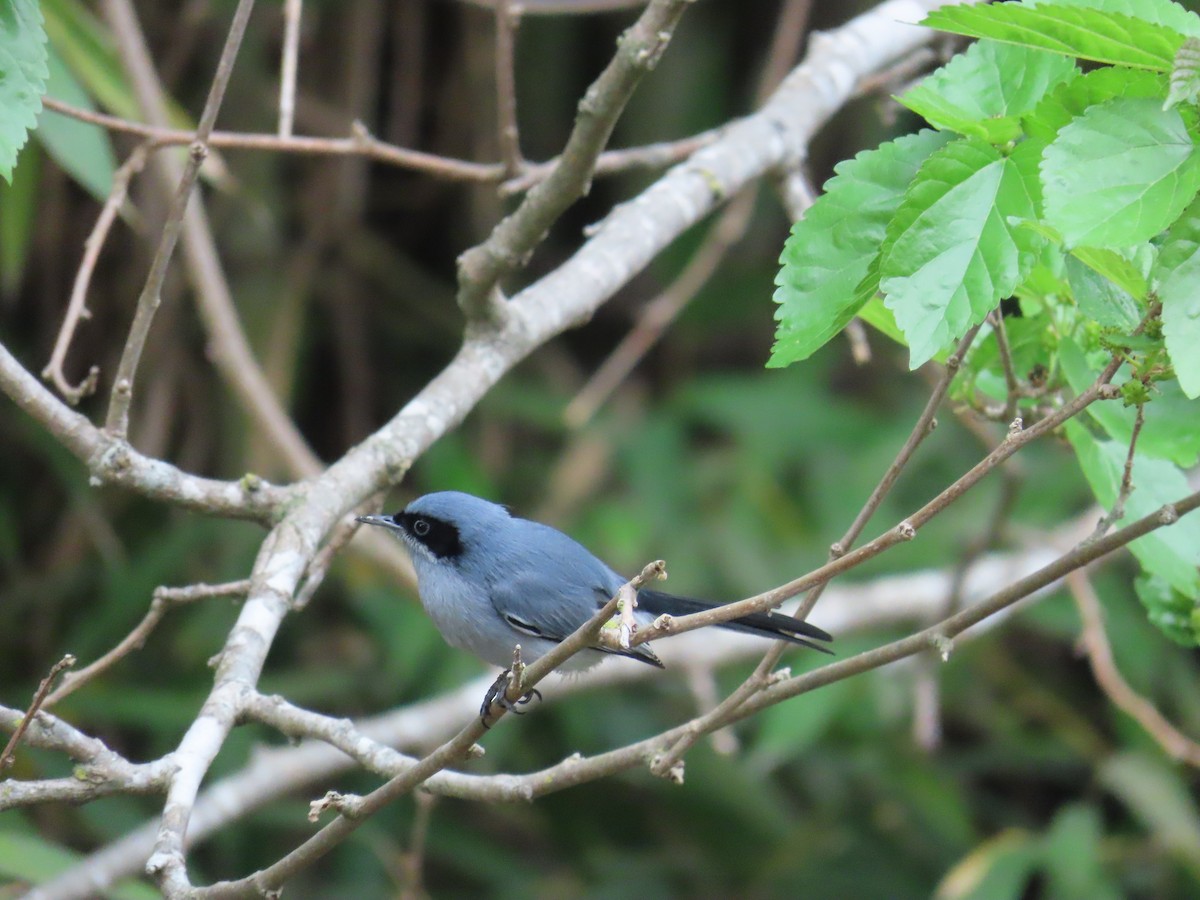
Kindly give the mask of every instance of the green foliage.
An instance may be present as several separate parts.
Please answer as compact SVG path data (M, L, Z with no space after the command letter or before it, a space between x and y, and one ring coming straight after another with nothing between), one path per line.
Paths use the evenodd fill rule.
M1192 465L1200 449L1200 208L1200 120L1195 107L1195 40L1200 34L1200 17L1166 0L1061 0L941 8L925 24L981 40L898 99L937 129L943 143L934 144L926 132L882 146L844 166L793 232L781 259L777 343L769 365L785 365L811 355L856 315L907 346L912 367L943 355L1009 296L1019 298L1022 317L1005 321L1013 364L1009 373L988 324L965 361L954 397L970 406L1005 405L1011 377L1030 382L1009 401L1019 410L1033 407L1036 395L1084 391L1113 358L1126 363L1118 377L1123 403L1094 403L1088 413L1113 439L1099 441L1078 424L1068 432L1082 469L1101 504L1114 504L1138 409L1144 415L1129 513L1143 515L1188 493L1179 466ZM1144 568L1194 603L1200 602L1195 555L1167 549L1179 536L1147 538L1134 546ZM854 190L867 163L874 192ZM1075 59L1104 64L1084 74ZM1175 535L1198 528L1189 519ZM886 199L867 208L866 197Z
M44 92L47 75L46 36L42 18L36 0L11 0L0 6L0 176L10 183L18 152L23 146L41 108L41 97Z

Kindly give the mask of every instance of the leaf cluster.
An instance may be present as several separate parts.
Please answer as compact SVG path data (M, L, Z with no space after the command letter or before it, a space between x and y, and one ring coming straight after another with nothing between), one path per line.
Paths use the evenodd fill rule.
M1200 187L1200 113L1200 17L1167 0L1029 0L937 9L923 24L979 40L897 100L934 127L881 145L839 165L824 194L794 227L783 251L776 292L778 329L769 366L784 366L809 357L857 316L908 347L912 368L944 355L972 328L983 325L982 336L966 359L956 398L995 418L1000 410L1032 416L1060 391L1081 392L1115 359L1123 362L1117 376L1125 409L1097 403L1088 423L1072 422L1067 435L1096 498L1107 508L1141 516L1184 491L1183 471L1200 457L1196 398L1200 396ZM1194 645L1200 635L1200 522L1188 520L1167 538L1146 538L1132 547L1147 574L1139 590L1154 620L1174 639ZM999 319L999 304L1011 298L1013 315ZM1145 431L1132 426L1140 409ZM1133 481L1124 476L1131 454Z

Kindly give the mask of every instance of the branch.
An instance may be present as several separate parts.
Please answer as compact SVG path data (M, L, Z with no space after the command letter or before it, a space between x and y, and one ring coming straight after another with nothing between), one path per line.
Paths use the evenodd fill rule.
M198 127L188 155L188 161L179 180L143 290L139 298L134 318L114 381L105 428L115 436L124 437L127 433L134 380L154 315L161 301L161 290L169 263L183 226L184 216L200 167L208 152L207 142L216 120L253 5L253 0L239 0ZM110 0L108 5L116 25L125 30L137 29L136 20L129 0Z
M506 177L511 177L520 172L523 166L516 112L516 92L514 66L514 51L515 35L520 23L521 7L510 0L499 0L495 5L495 74L497 101L498 143Z
M1078 608L1083 626L1081 638L1097 683L1117 707L1135 720L1170 757L1200 769L1200 744L1186 736L1175 726L1149 701L1135 692L1125 680L1117 667L1105 632L1103 614L1098 597L1086 573L1080 569L1067 576L1066 583Z
M63 670L72 667L76 661L74 656L67 654L53 666L47 676L41 680L34 694L30 704L0 755L0 773L15 761L15 751L23 736L43 705L54 681Z
M73 285L66 315L48 363L41 376L51 381L72 405L95 391L99 375L99 367L92 366L84 380L74 387L67 381L62 368L77 326L80 319L90 318L91 314L86 305L86 295L96 263L118 213L125 202L131 179L142 170L153 145L144 143L135 148L113 175L111 190L92 231L85 240L85 250Z
M149 610L138 625L112 649L82 670L67 673L59 687L46 700L47 707L57 703L109 669L121 659L133 651L142 648L150 634L172 606L193 602L201 598L244 595L249 588L249 581L244 580L220 585L197 584L186 588L172 588L160 587L155 590Z
M636 23L622 35L613 59L580 101L576 123L557 166L545 180L534 187L515 211L496 225L486 242L466 251L458 258L459 304L470 319L497 318L501 314L494 304L493 293L501 279L519 269L562 213L588 190L596 161L633 91L642 78L657 65L687 4L687 0L652 0Z
M142 455L123 440L98 429L85 417L71 410L51 393L0 344L0 389L62 444L72 454L87 465L94 486L111 484L127 488L146 497L208 514L268 523L274 520L277 511L293 494L289 489L269 484L256 476L248 475L233 483L204 478L186 473L166 462Z
M200 316L209 339L208 348L214 364L250 417L261 426L296 477L309 477L323 467L280 404L253 355L239 321L205 213L202 196L197 192L183 208L182 229L183 248L188 273L194 288ZM131 73L134 89L145 115L158 125L166 125L168 116L164 94L130 0L105 0L106 9L122 56ZM171 154L158 156L160 182L165 193L170 193L172 183L182 184L188 173ZM193 147L211 146L189 140ZM240 5L234 16L243 11Z

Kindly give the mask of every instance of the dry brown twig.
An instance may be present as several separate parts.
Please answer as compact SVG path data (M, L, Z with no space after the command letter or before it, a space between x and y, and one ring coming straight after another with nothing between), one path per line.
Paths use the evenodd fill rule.
M138 301L135 314L113 384L106 422L108 432L123 437L127 432L134 381L153 318L161 299L160 294L170 260L183 227L185 212L202 163L208 152L207 143L215 124L253 5L253 0L239 0L198 127L190 146L187 163L175 192L145 284ZM125 2L109 4L118 21L132 20L133 12Z
M1079 611L1082 622L1081 640L1097 683L1117 707L1136 721L1170 757L1200 769L1200 743L1186 736L1149 701L1133 690L1117 668L1104 627L1103 611L1098 597L1085 570L1079 569L1067 576L1066 582Z
M92 231L84 242L84 253L73 284L67 310L49 361L42 373L43 378L51 381L59 391L72 405L95 391L101 370L96 366L91 366L87 375L78 385L71 385L63 373L63 366L79 320L92 317L85 301L95 267L112 226L126 199L131 179L141 171L154 147L153 142L145 142L134 149L126 160L114 171L111 190Z
M67 654L52 667L46 677L42 679L20 723L13 732L0 755L0 773L15 761L15 751L26 731L45 703L49 691L54 681L62 671L74 665L76 661L74 656Z
M506 178L511 178L522 172L524 161L521 153L517 114L517 103L514 64L515 40L523 8L512 0L498 0L495 4L495 76L497 99L498 144Z
M211 597L230 597L244 595L250 587L247 579L218 585L197 584L181 588L160 587L155 590L150 607L143 619L114 647L95 661L81 670L67 673L59 687L45 699L47 707L57 703L109 669L128 654L143 647L149 636L172 607Z

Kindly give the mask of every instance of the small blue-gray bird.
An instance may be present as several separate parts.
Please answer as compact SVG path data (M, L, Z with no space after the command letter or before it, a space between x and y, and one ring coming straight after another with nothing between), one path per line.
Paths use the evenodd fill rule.
M524 663L535 661L589 620L627 581L573 539L550 526L512 516L505 507L463 492L447 491L422 496L394 515L358 516L360 523L382 527L401 540L409 552L417 575L420 600L448 644L470 651L488 663L509 667L515 644L520 644ZM718 626L827 651L811 641L832 641L825 631L804 621L775 612L753 613ZM711 609L711 604L642 588L637 595L636 621L644 628L662 613L678 616ZM599 646L578 653L561 667L575 672L595 665L607 653L618 653L661 668L662 664L646 642L625 650ZM485 718L492 701L512 708L505 700L506 670L489 693L480 712Z

